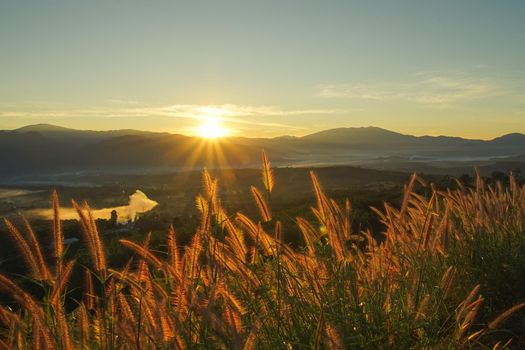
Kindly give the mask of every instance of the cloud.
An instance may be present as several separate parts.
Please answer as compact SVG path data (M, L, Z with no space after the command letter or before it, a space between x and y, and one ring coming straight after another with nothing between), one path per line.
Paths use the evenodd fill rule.
M272 106L251 106L231 104L215 105L176 104L158 107L152 107L134 108L120 111L133 114L154 115L160 116L179 117L199 119L214 117L225 119L239 117L265 117L288 116L316 115L340 113L342 110L332 109L284 109Z
M140 104L140 102L133 100L114 99L110 99L109 98L108 103L112 104L125 106L132 105L136 105Z
M489 79L473 77L465 73L445 74L421 72L416 74L412 80L398 83L360 84L329 84L319 86L318 96L326 98L345 98L361 100L373 100L378 101L401 100L430 105L450 106L467 101L508 94L507 89L499 84Z
M349 112L352 110L334 109L285 109L274 106L259 106L228 104L213 105L181 104L161 105L157 106L143 105L134 101L108 100L109 106L94 108L62 109L20 109L8 111L0 111L0 117L41 118L70 118L93 117L116 118L154 117L177 118L199 120L210 118L215 118L234 124L282 128L305 129L302 127L274 121L281 117L288 117L314 115L329 115Z

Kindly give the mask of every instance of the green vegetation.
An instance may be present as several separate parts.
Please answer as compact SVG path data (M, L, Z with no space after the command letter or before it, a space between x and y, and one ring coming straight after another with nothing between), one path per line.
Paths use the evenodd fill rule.
M0 346L7 349L84 348L107 349L383 349L500 349L522 345L525 268L525 189L510 176L506 185L499 183L486 185L480 177L470 186L429 186L414 174L399 198L390 198L397 204L385 204L367 218L363 207L352 207L351 201L340 198L341 193L333 190L334 200L326 195L316 174L311 172L314 196L310 214L304 215L302 206L273 209L281 184L276 182L267 158L263 156L262 186L250 187L255 209L229 214L225 208L229 202L220 196L218 180L205 170L203 174L203 193L196 198L195 233L182 245L181 236L172 228L164 235L148 235L144 240L122 239L118 243L101 234L87 206L75 204L85 247L74 251L65 249L58 197L53 195L54 219L49 250L28 224L14 225L6 219L7 230L24 258L29 271L25 277L0 275L0 288L9 299L0 308ZM127 251L134 257L125 263L114 265L113 253ZM360 217L359 226L351 222L354 217ZM365 194L355 192L356 200Z

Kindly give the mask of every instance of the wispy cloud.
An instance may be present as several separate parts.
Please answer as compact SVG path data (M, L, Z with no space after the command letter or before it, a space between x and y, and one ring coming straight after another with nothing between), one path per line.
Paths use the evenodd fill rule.
M140 102L133 100L115 99L110 99L107 101L111 104L126 106L135 105L139 105L140 103Z
M394 100L404 100L423 104L447 106L454 105L462 102L496 96L507 94L508 89L491 79L475 77L465 73L446 74L431 72L419 72L410 80L395 83L389 82L373 84L328 84L319 86L318 95L325 98L342 98L383 101Z
M108 100L109 105L104 107L72 109L40 109L36 108L5 111L0 111L0 117L43 118L57 118L94 117L117 118L154 117L179 118L193 120L200 120L210 118L216 118L234 124L301 129L298 125L291 126L285 123L275 122L275 118L314 115L329 115L348 112L351 110L333 109L285 109L274 106L257 106L230 104L214 105L176 104L155 106L143 105L134 101Z
M212 117L225 119L237 117L264 117L287 116L313 115L332 114L341 112L340 110L334 109L284 109L272 106L254 106L230 104L216 105L175 104L166 106L154 107L149 106L133 108L121 109L120 112L135 114L177 117L200 119Z

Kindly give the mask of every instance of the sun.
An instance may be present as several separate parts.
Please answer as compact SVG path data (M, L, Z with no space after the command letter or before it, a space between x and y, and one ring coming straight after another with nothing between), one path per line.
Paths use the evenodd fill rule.
M227 128L223 127L218 119L214 118L207 118L202 121L201 125L197 128L196 132L199 137L207 139L215 139L223 137L228 136L230 132Z

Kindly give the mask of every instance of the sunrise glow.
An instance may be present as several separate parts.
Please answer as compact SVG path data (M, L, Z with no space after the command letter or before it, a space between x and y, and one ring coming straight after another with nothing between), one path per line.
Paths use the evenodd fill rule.
M215 139L227 136L230 134L230 130L222 126L220 120L216 118L208 118L203 120L201 125L198 126L196 134L200 137L207 139Z

